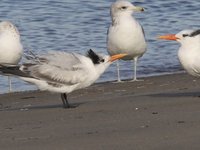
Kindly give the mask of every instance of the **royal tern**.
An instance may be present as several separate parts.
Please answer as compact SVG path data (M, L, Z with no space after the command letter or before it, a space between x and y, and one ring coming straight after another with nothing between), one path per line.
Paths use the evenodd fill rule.
M1 66L0 71L7 74L17 75L22 79L28 82L35 84L41 90L48 90L46 91L61 93L61 96L64 108L70 107L67 98L67 94L75 90L87 87L94 83L112 62L127 55L125 54L119 54L111 56L96 54L93 50L89 50L86 56L81 55L76 53L71 53L55 51L48 52L47 54L39 56L29 57L31 59L31 63L23 63L17 66Z
M142 56L146 51L146 45L144 31L142 27L132 15L134 12L141 11L139 12L144 11L144 8L135 6L131 3L128 1L122 0L118 0L112 4L111 7L111 15L112 23L109 28L108 30L107 39L107 48L108 52L111 56L116 54L123 53L129 54L121 59L124 60L134 60L134 76L133 81L137 81L136 71L137 73L137 62L138 58ZM117 64L118 82L121 82L119 68L119 63L117 60Z
M10 22L8 21L2 21L4 22L0 22L0 64L5 64L14 65L18 64L20 60L23 53L23 47L20 41L20 35L17 28ZM8 75L9 87L9 91L11 91L11 80Z
M200 77L200 29L198 30L184 30L180 32L177 34L170 34L158 37L160 38L158 39L173 40L174 40L180 43L181 45L178 51L178 57L180 62L185 70L191 75Z

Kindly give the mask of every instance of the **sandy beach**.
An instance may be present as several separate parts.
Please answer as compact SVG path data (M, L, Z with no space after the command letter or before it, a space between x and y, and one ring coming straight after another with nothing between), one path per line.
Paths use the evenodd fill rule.
M5 150L200 150L200 79L195 78L183 73L182 74L164 75L160 76L143 78L145 81L137 82L133 82L113 83L111 82L96 84L85 89L73 92L69 96L69 102L75 108L63 109L60 95L46 92L32 91L4 94L0 95L0 133L1 137L0 142L0 149Z

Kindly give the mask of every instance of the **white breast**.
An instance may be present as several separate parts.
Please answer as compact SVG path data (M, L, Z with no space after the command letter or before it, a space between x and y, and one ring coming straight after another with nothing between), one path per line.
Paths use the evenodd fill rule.
M200 45L196 45L195 43L194 45L191 43L189 43L186 45L181 46L178 52L178 55L180 62L185 70L190 74L194 76L200 76Z
M142 29L142 28L138 22L136 20L132 19L126 19L124 20L120 20L119 24L114 26L110 26L108 36L107 46L109 54L112 55L120 53L125 53L129 54L128 57L123 58L126 59L133 59L134 57L142 55L146 50L146 44Z
M11 35L5 33L2 35L1 33L0 40L0 63L6 63L17 64L20 60L23 52L23 48L19 38L14 37Z

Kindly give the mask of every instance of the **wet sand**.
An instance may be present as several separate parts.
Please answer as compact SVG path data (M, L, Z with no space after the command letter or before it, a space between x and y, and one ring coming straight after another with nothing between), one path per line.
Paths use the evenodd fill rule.
M106 83L96 84L88 88L74 92L69 95L69 103L76 108L63 109L61 100L59 94L54 94L46 92L32 91L7 94L0 95L0 149L5 150L200 150L200 143L200 80L186 74L176 74L172 75L165 75L161 76L144 78L143 82Z

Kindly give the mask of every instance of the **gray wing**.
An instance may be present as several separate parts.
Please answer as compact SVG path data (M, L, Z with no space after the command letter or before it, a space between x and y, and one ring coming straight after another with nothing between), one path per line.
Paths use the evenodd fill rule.
M26 59L27 59L29 63L38 64L44 64L46 63L51 64L57 66L61 66L65 68L71 69L72 66L78 64L82 63L81 62L79 59L79 58L81 55L73 53L69 53L60 51L50 51L47 53L40 55L36 54L31 51L26 51L24 55Z
M29 73L32 77L50 82L52 82L64 84L74 84L79 83L85 80L86 79L89 72L88 67L83 64L82 65L81 58L82 60L86 56L78 55L80 54L61 52L50 52L38 58L39 62L38 60L36 63L37 64L29 65L24 64L22 68L25 72Z
M143 26L140 24L144 37L146 38L145 32Z

